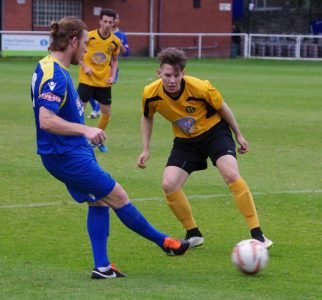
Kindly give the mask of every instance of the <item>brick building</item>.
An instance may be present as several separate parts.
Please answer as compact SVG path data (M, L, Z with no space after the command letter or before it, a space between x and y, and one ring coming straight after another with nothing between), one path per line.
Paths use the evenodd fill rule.
M62 16L71 15L79 17L84 20L90 30L98 27L98 14L101 8L111 8L116 10L120 13L122 30L128 33L148 32L161 33L231 33L232 14L231 9L233 0L0 0L1 6L1 30L47 31L51 20L59 20ZM198 41L198 36L156 36L154 42L155 50L170 46L180 47L193 54L197 47ZM230 38L224 38L204 37L202 42L205 54L215 52L215 56L230 56ZM132 54L148 54L150 40L149 36L128 35Z

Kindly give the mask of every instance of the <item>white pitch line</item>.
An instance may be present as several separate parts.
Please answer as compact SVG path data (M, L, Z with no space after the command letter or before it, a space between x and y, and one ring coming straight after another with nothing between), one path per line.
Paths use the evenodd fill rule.
M20 204L4 205L0 205L0 209L25 208L41 207L52 206L67 205L71 204L75 204L77 202L70 201L72 202L66 201L68 202L54 202L42 203ZM311 189L307 189L305 190L284 191L268 192L254 192L253 195L267 195L290 194L310 194L310 193L314 194L314 193L318 194L322 193L322 189L316 189L318 190ZM189 199L205 199L214 198L231 197L231 193L224 193L220 194L197 195L187 195ZM129 199L134 202L137 201L159 201L165 199L162 197L148 197L144 198L139 198Z
M267 195L286 194L296 194L315 193L322 193L322 190L318 190L308 189L306 190L286 191L266 192L254 192L251 194L256 195ZM199 195L188 195L186 196L190 199L203 199L214 198L227 197L231 197L231 193L221 193L223 194L219 194ZM143 198L131 199L131 201L147 201L158 200L162 200L165 198L157 197L152 197L150 198Z
M27 208L31 207L52 206L56 206L63 205L67 204L64 202L50 202L46 203L40 203L22 204L4 205L0 205L0 209L3 208Z

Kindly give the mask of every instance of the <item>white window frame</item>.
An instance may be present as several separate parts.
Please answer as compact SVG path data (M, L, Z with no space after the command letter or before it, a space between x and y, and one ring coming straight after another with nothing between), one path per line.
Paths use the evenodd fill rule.
M66 16L74 16L82 19L83 7L83 1L81 0L33 0L33 8L32 6L33 14L33 26L37 27L41 27L43 26L48 27L52 21L57 21Z

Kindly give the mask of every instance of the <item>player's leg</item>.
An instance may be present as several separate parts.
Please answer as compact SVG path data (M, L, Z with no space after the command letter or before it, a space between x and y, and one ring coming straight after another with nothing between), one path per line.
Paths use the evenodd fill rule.
M98 128L105 130L109 122L110 118L111 108L111 104L108 105L104 104L100 104L100 113L101 111L100 117L98 123ZM108 152L109 150L109 149L106 145L102 143L103 144L98 145L98 148L100 152Z
M173 213L183 226L186 231L185 239L189 241L192 248L204 244L204 239L199 229L193 216L190 204L185 194L182 189L190 173L197 170L201 170L207 167L206 161L199 158L199 153L195 153L191 151L191 145L179 145L175 142L166 166L164 171L162 185L166 201Z
M214 127L213 134L205 141L204 145L208 150L208 154L214 164L218 169L229 188L238 207L242 215L244 216L252 237L257 239L265 243L268 248L273 243L265 238L261 230L257 213L252 194L247 184L241 176L240 174L235 151L236 145L232 137L232 133L226 122L222 121Z
M92 106L94 111L99 115L100 113L100 103L99 105L98 101L94 100L93 106Z
M87 228L91 243L92 247L92 251L93 255L95 268L100 268L105 267L110 265L107 255L107 241L109 234L109 209L108 205L94 205L89 203L88 209L87 224Z
M82 102L85 104L92 99L93 93L93 88L90 86L85 84L79 83L77 90L77 91Z
M231 155L223 155L216 160L216 165L223 178L225 182L228 186L232 193L238 207L245 218L248 225L249 229L259 227L259 222L257 214L252 195L246 182L241 178L238 167L237 161L235 157Z
M98 128L105 130L111 118L111 113L112 105L110 104L100 104L101 115L99 120L98 123Z
M98 279L122 277L122 274L110 264L107 253L107 244L109 233L109 210L107 205L112 207L122 222L128 227L142 236L154 242L159 246L169 255L179 255L184 254L189 247L189 243L185 241L179 241L169 237L155 229L134 206L130 203L127 195L123 188L106 172L98 165L92 149L83 147L83 148L75 150L75 156L71 152L64 161L60 155L57 160L54 155L45 155L41 157L44 165L48 172L65 184L72 197L79 203L88 202L89 204L87 223L88 233L90 238L95 266L92 272L92 278Z
M96 88L95 91L95 98L100 104L101 111L101 115L99 120L98 123L98 127L101 129L105 130L110 120L111 116L112 95L111 92L112 92L111 87L106 87L108 88Z
M187 172L178 167L174 166L169 166L164 169L163 180L162 185L165 198L168 205L176 217L182 224L186 231L186 239L190 241L191 247L200 246L203 242L202 235L198 228L192 213L192 210L189 202L182 188L187 179L189 175Z
M109 208L107 204L102 201L98 201L94 203L89 202L87 221L87 229L91 244L92 249L92 253L94 261L94 268L92 272L92 279L105 279L112 278L125 277L125 274L122 273L113 266L111 264L108 258L107 251L108 244L109 230Z
M71 152L64 161L62 156L49 155L42 156L42 160L45 167L49 173L65 184L72 197L79 203L88 202L87 229L90 240L94 263L94 268L92 272L92 278L97 279L124 277L124 275L111 265L108 258L107 245L109 234L109 206L104 202L95 200L101 198L112 190L115 184L114 180L98 166L91 148L82 147L81 150L76 150L74 156Z
M237 161L235 157L231 155L223 155L216 160L216 165L223 178L225 182L228 186L242 215L244 216L252 237L266 244L267 247L270 247L272 243L264 236L260 226L256 208L254 202L252 194L246 182L240 175Z
M95 99L99 102L100 106L101 115L98 121L98 128L105 130L110 120L111 116L112 100L111 91L111 87L107 87L109 88L95 88ZM108 147L106 145L102 144L98 146L98 147L101 152L105 152L109 151Z
M93 98L92 97L89 101L92 108L92 110L91 112L88 116L88 118L93 119L97 118L100 114L100 104Z
M122 222L126 226L133 231L151 241L155 243L161 248L169 255L180 255L184 253L189 247L189 243L185 241L180 241L170 238L170 237L154 228L134 205L129 201L128 196L126 192L120 184L116 183L114 188L107 196L102 199L104 201L111 207L112 207L118 217Z

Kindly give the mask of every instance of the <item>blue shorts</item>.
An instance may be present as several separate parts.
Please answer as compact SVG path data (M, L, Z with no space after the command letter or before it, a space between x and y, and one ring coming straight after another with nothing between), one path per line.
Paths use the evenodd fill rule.
M96 202L109 194L114 189L116 182L110 174L109 174L100 167L95 157L94 150L90 147L80 147L75 150L62 155L42 155L41 157L43 164L49 173L65 184L70 194L77 202L82 203L87 201L92 202Z

